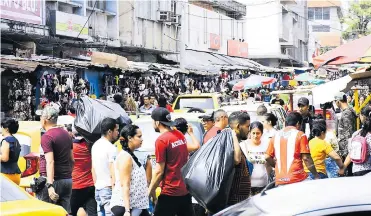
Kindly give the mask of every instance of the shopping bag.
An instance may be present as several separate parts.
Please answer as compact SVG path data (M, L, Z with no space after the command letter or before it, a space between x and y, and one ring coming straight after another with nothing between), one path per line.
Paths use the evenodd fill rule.
M83 96L77 101L76 114L74 125L78 133L85 138L88 142L92 144L96 141L101 137L101 124L102 120L108 117L115 119L121 128L127 124L131 124L131 120L126 112L119 104L107 101L96 99L89 98L88 96Z
M195 153L193 155L187 163L182 169L182 175L187 188L190 193L197 201L201 205L210 212L217 212L223 209L227 206L228 198L234 175L234 150L232 133L232 129L225 129L205 144Z

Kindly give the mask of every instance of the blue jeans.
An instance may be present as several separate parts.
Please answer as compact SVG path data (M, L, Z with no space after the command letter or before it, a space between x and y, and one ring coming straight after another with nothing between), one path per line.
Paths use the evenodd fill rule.
M319 172L318 173L320 177L320 179L323 179L328 178L326 174ZM314 180L314 177L312 173L307 173L309 174L308 177L309 180Z
M338 176L338 171L339 169L336 163L332 158L329 157L325 159L326 168L328 177L331 178L337 178Z
M110 207L110 202L112 194L112 188L106 187L98 190L97 188L95 191L95 197L97 204L98 215L101 216L111 216L112 214Z

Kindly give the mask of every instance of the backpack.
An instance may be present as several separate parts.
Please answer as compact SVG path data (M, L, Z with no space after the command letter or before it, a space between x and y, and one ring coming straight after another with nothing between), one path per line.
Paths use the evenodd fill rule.
M356 164L361 164L365 162L367 158L368 149L368 145L366 141L366 138L358 134L351 140L350 145L350 150L349 154L352 162Z

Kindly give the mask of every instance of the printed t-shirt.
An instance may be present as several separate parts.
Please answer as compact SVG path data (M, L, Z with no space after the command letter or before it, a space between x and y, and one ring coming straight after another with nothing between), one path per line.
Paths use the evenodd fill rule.
M253 165L254 166L253 171L251 175L251 186L254 187L263 187L267 185L268 183L268 175L267 171L266 166L265 152L267 151L269 142L266 142L262 141L260 145L254 145L251 140L247 140L247 160L249 160Z
M330 144L325 141L315 137L309 143L310 153L314 163L317 172L322 172L320 173L327 174L326 169L325 160L327 156L330 152L334 151ZM310 172L309 170L303 162L305 172L309 173Z
M182 133L176 130L172 130L164 133L158 137L155 144L156 163L165 163L164 177L161 184L161 194L172 196L183 196L188 194L186 187L181 174L181 168L187 163L188 157L187 143L186 139Z
M84 139L80 140L75 139L73 143L73 153L75 162L74 167L72 173L72 189L79 189L86 188L92 186L94 186L94 183L91 170L92 168L91 154L89 150L88 146L85 140Z
M276 184L279 185L289 184L302 181L306 179L308 175L304 170L303 163L301 158L301 154L304 153L310 154L310 152L307 138L305 134L294 127L289 126L277 133L274 138L271 139L266 153L273 158L275 157L277 160L275 168L276 180Z
M40 176L46 176L46 163L45 154L53 151L54 159L54 180L65 179L73 178L72 176L71 151L73 147L72 143L72 139L66 130L61 127L56 127L50 129L42 135L41 139L40 154Z

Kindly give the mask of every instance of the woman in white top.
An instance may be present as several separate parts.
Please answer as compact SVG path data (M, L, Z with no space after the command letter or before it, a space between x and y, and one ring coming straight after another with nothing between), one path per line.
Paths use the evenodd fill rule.
M114 163L116 182L112 193L111 204L111 211L116 216L139 216L149 215L147 210L149 206L148 191L146 173L138 159L133 152L142 145L142 133L138 126L134 125L127 125L122 130L120 136L120 141L123 150L120 151Z
M265 140L262 139L263 131L263 124L255 120L250 126L250 131L251 139L246 141L247 157L248 161L253 164L253 167L251 175L251 185L252 195L260 193L268 183L269 174L272 170L270 166L266 163L265 156L269 143Z
M270 113L265 113L263 117L262 123L264 127L264 131L262 139L265 141L269 142L269 139L273 137L274 137L277 132L277 131L275 128L275 127L277 123L278 119L274 114Z

